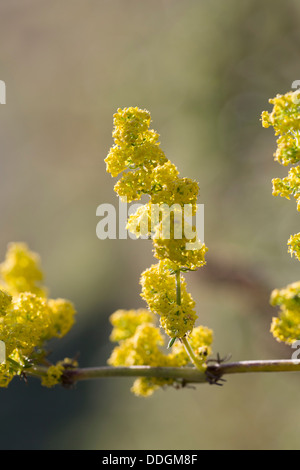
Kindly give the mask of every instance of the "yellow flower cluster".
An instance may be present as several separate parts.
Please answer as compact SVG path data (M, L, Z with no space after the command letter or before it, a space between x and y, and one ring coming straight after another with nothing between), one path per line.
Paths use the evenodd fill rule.
M73 369L77 367L78 367L78 362L74 359L68 358L66 358L62 361L60 361L53 365L48 368L46 374L42 378L41 384L46 387L51 388L58 384L62 383L63 379L64 372L69 369Z
M42 384L44 387L51 388L63 382L63 376L65 371L69 369L73 369L78 367L78 363L75 359L71 359L67 357L62 361L58 362L52 366L48 367L46 374L42 378ZM66 385L66 383L63 384Z
M6 292L2 290L0 290L0 318L5 315L6 312L8 308L11 304L12 300L12 296L10 295Z
M292 310L296 310L300 309L300 281L288 285L286 288L273 290L270 300L271 305L276 306L283 306L287 309Z
M277 196L279 195L288 199L292 196L296 199L297 205L297 210L300 211L300 166L297 166L290 169L287 177L281 179L279 178L275 178L272 180L273 188L273 195Z
M122 177L115 186L115 190L121 198L126 198L127 202L140 199L143 194L147 194L150 198L149 202L137 210L129 219L127 229L137 236L145 235L153 239L154 249L154 254L160 261L157 265L153 266L142 275L143 297L148 303L151 311L160 315L161 325L171 337L182 337L193 329L196 316L194 309L194 303L185 290L185 284L182 284L182 301L179 306L176 302L176 290L174 274L181 271L194 270L205 265L205 255L207 248L197 237L194 227L190 227L187 233L184 215L185 206L189 208L188 218L196 214L197 206L197 199L199 191L198 183L188 178L181 178L175 165L170 162L160 148L157 133L149 128L151 118L148 111L133 107L118 110L114 117L114 130L113 135L115 142L106 159L107 170L112 176L116 176L124 172ZM158 286L154 301L153 286Z
M143 193L150 193L153 182L152 172L158 165L162 165L168 161L160 147L158 141L159 135L149 128L151 118L148 111L130 107L131 108L119 109L114 116L114 130L113 135L116 145L112 147L105 161L107 165L107 171L113 176L117 176L126 169L132 171L124 174L115 187L115 190L121 198L127 198L127 202L140 199Z
M168 354L164 353L161 348L165 341L159 329L154 322L154 316L150 314L148 310L140 309L136 311L132 310L119 310L111 316L110 320L113 326L112 336L110 336L120 343L113 351L108 361L109 364L116 367L121 366L133 366L146 365L154 367L180 367L189 364L190 360L183 346L179 343L174 346L172 352ZM190 336L192 345L194 348L199 360L203 361L203 369L205 369L205 362L207 355L211 353L212 331L207 328L199 327L194 329ZM163 386L176 384L175 380L171 379L142 377L135 380L132 390L136 395L145 396L149 396L157 389Z
M171 274L168 264L168 262L162 260L157 264L152 266L143 273L141 277L142 293L142 298L147 302L149 307L152 312L160 316L160 322L166 333L172 338L179 338L183 337L192 330L197 316L194 309L195 303L190 295L186 290L186 283L182 275L180 280L181 286L181 301L179 306L177 300L176 283L175 276Z
M60 383L62 375L63 375L64 371L64 366L62 361L60 361L55 365L51 366L47 369L47 373L43 378L42 376L41 384L47 388L51 388Z
M60 338L67 334L74 323L75 309L69 301L62 299L53 300L46 297L46 289L40 285L43 276L39 264L39 259L37 255L28 250L27 245L19 244L10 244L5 261L0 266L0 276L2 280L0 292L0 341L4 342L6 350L6 364L0 366L0 386L7 386L14 375L21 373L24 367L31 362L38 352L42 353L45 341L55 337Z
M297 234L290 236L289 240L288 241L288 252L292 255L290 256L295 256L300 262L300 233L297 233Z
M212 354L212 350L211 346L213 341L213 334L212 330L203 326L199 326L194 328L189 337L190 344L194 351L197 358L203 361L203 367L207 357ZM184 366L188 365L190 361L185 349L181 342L176 342L174 345L172 354L176 359L177 366Z
M114 117L114 129L113 136L116 144L111 149L106 159L107 171L114 177L124 172L114 189L120 197L128 202L140 199L143 194L149 195L150 199L149 203L145 205L143 209L139 208L135 214L130 217L127 228L138 236L146 233L150 236L155 233L154 240L155 255L159 259L169 259L177 264L178 268L193 266L193 269L204 265L207 248L197 238L195 233L192 238L197 240L192 250L186 250L186 243L192 240L182 234L178 239L175 235L172 223L170 236L164 237L160 226L161 218L158 213L154 218L152 211L153 206L167 206L174 213L178 207L183 211L185 206L191 206L191 216L196 213L199 188L198 183L188 178L181 178L175 165L167 159L158 142L159 135L154 131L149 129L151 117L148 111L133 107L118 110ZM139 225L143 219L143 230ZM146 219L148 213L148 225Z
M272 292L271 299L270 301L273 306L280 306L279 318L273 318L271 326L271 331L274 337L279 341L289 344L293 344L295 341L300 340L300 281L291 284L283 289L277 289Z
M281 179L277 178L273 178L273 195L277 196L279 195L288 199L292 196L296 199L298 212L300 209L300 163L300 121L300 111L299 90L295 92L290 92L284 95L278 95L269 101L273 105L273 109L271 113L264 111L262 114L262 123L263 127L268 127L273 126L275 134L279 136L277 140L277 149L274 155L276 161L285 166L290 164L295 165L289 171L287 177ZM300 282L296 282L283 289L277 289L272 292L270 301L272 305L280 307L279 317L272 320L271 331L274 337L279 341L291 344L300 338ZM291 255L296 257L300 262L300 233L290 236L288 243L288 250Z
M43 277L44 277L40 267L40 259L38 255L28 250L27 244L22 243L10 243L8 248L5 261L0 266L0 274L4 284L4 286L13 296L23 292L30 292L39 296L40 297L46 297L47 292L44 286L42 286Z
M198 183L188 178L181 178L175 165L167 159L158 142L159 135L154 131L149 129L151 117L148 111L133 107L118 110L114 117L114 130L113 135L115 143L105 160L108 171L113 177L123 173L114 188L120 198L128 202L141 199L142 195L149 195L149 202L140 207L128 220L127 229L138 237L145 236L153 240L154 256L160 261L144 272L141 277L142 297L148 304L149 310L119 310L110 317L113 328L110 340L119 342L108 362L114 366L123 366L146 365L154 367L180 367L188 364L192 360L200 369L211 351L212 333L208 328L200 327L194 328L196 318L195 303L186 288L183 272L196 269L204 265L207 248L198 238L194 227L187 224L187 217L190 222L196 213L199 188ZM142 377L136 380L132 389L135 394L145 396L150 395L156 389L167 384L173 384L174 380ZM159 316L161 327L171 339L170 346L178 339L170 354L164 354L160 348L164 341L159 329L154 323L155 314ZM191 357L182 342L187 341L187 336L191 341L197 359Z
M262 114L262 126L266 128L273 126L276 135L280 135L277 141L277 149L274 155L276 161L283 165L293 164L299 162L300 158L300 143L299 139L300 133L299 97L299 91L295 92L288 92L287 94L283 95L278 94L275 98L268 100L273 105L273 109L271 113L264 111Z
M273 109L271 113L264 111L262 114L262 125L267 128L273 126L276 135L279 135L277 142L277 149L274 155L275 160L285 166L299 163L300 159L300 120L298 92L290 92L284 95L279 95L268 101L273 105ZM292 196L297 200L297 209L300 210L300 166L296 166L290 169L287 177L281 179L277 178L273 178L273 195L277 196L279 195L288 199Z
M188 238L184 235L179 239L177 239L173 236L176 229L176 220L174 224L171 217L171 223L170 238L165 238L161 235L163 232L163 221L157 227L153 238L153 242L155 249L154 256L160 260L168 260L169 266L171 266L174 271L183 269L186 270L195 270L205 265L206 264L205 255L208 250L204 243L202 243L196 239L193 243L193 238ZM188 243L192 243L192 248L188 249L187 248ZM195 228L191 228L190 232L195 232Z
M145 323L153 323L153 315L146 309L140 309L138 310L128 310L130 311L119 310L110 316L110 321L113 326L113 329L110 338L111 342L118 342L124 340L133 336L136 330L137 326L141 325Z

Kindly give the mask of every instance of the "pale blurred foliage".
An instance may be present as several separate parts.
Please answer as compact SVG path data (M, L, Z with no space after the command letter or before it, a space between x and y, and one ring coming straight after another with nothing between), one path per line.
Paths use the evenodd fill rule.
M205 272L188 275L190 288L197 302L201 322L215 330L215 352L232 353L234 360L290 357L292 350L277 345L268 332L271 312L268 303L268 290L297 280L298 264L287 255L286 242L290 234L299 231L295 203L271 196L271 178L286 173L271 158L276 145L272 131L263 130L259 121L261 110L270 109L267 99L289 90L293 81L299 79L300 5L296 0L243 0L186 0L90 0L86 1L4 0L0 3L0 78L7 84L7 104L0 107L1 135L0 209L1 213L0 252L2 259L9 241L25 241L41 255L51 294L72 299L79 311L76 328L61 345L53 344L57 356L81 353L79 360L82 366L104 365L110 353L108 316L118 308L144 307L138 284L140 273L153 262L150 243L130 240L97 240L96 235L96 208L101 202L118 204L113 189L114 181L105 171L104 159L111 145L112 116L118 107L137 106L148 109L152 113L153 126L161 135L162 148L184 176L195 178L200 183L201 195L199 202L205 204L205 241L209 248L207 260L216 259L227 265L254 269L266 282L266 292L257 306L255 297L225 282L213 282L214 275L207 281ZM298 449L299 375L231 376L224 388L201 386L196 389L159 391L150 399L135 398L129 391L132 380L116 379L80 384L72 391L42 389L37 381L31 380L28 386L17 381L1 393L0 448L161 449Z

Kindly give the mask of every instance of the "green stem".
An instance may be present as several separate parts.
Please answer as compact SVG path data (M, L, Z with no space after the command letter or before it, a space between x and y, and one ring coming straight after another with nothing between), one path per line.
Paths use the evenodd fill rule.
M176 284L176 301L179 306L181 305L181 280L180 278L181 274L179 269L175 274Z
M143 377L168 378L180 381L184 384L193 383L202 383L209 382L208 377L220 378L225 375L251 373L291 372L295 371L300 372L300 360L268 360L264 361L246 361L220 364L216 363L208 366L206 371L188 367L183 368L142 366L122 367L104 367L69 369L65 369L64 376L68 384L80 381L112 377ZM41 378L47 374L47 367L43 366L35 366L26 371L26 375Z
M180 338L180 340L184 346L185 349L191 361L195 366L198 370L203 370L203 361L201 361L196 357L194 352L186 336L182 338Z
M257 361L245 361L229 363L226 363L218 365L218 369L222 374L254 373L263 372L291 372L296 371L300 372L300 360L259 360Z
M187 353L191 361L195 366L198 369L203 370L203 362L197 359L193 350L186 336L182 337L184 338L180 338L180 340L184 346ZM181 304L181 273L179 269L175 274L176 284L176 300L178 305L180 306Z

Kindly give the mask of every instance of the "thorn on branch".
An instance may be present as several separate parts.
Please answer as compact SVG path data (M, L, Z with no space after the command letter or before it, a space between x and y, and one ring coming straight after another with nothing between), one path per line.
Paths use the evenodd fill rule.
M232 355L231 353L227 354L225 357L221 358L219 353L217 353L217 357L216 359L212 358L207 360L206 363L211 363L215 364L220 365L223 363L227 362L231 359Z
M222 378L222 375L219 371L218 373L218 368L215 368L213 365L213 368L207 369L206 372L207 380L210 385L212 385L223 386L226 381L226 380Z
M79 354L77 352L77 354L72 360L68 359L64 359L66 360L62 363L64 370L63 374L61 378L61 384L64 388L69 389L73 388L75 385L74 376L74 372L78 365L77 359Z
M212 363L212 365L207 367L206 374L208 383L211 385L223 386L226 381L226 380L222 378L222 372L220 369L221 364L226 362L230 360L231 358L231 354L228 354L224 357L222 359L219 353L217 353L217 358L215 359L207 359L206 364Z

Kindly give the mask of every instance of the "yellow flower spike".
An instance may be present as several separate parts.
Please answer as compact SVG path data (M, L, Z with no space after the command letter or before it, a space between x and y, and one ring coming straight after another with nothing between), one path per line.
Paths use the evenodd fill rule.
M187 291L184 277L179 273L191 270L195 270L205 264L205 255L207 248L197 238L194 228L186 229L186 219L196 214L199 189L198 183L188 178L181 178L175 165L168 160L159 145L157 132L149 130L151 117L148 111L137 108L119 109L114 116L114 130L113 135L115 142L106 159L107 171L114 177L124 172L114 188L120 198L128 202L139 199L145 194L149 196L149 202L137 210L129 219L126 228L138 237L145 236L153 239L155 256L160 260L158 264L150 267L141 275L142 297L147 303L151 312L127 311L119 310L112 315L111 322L114 326L111 336L111 341L118 341L119 345L114 349L108 363L115 366L146 365L172 367L180 366L184 357L187 362L192 362L200 369L204 358L210 347L202 342L195 346L197 359L189 346L186 336L193 331L196 318L195 304L191 296ZM162 339L158 329L154 327L152 313L160 317L160 325L171 339L170 348L176 338L184 340L185 348L180 355L165 354L159 349ZM137 395L148 396L161 386L174 384L174 380L144 378L135 380L132 390ZM188 205L189 213L184 215L184 211ZM169 221L169 231L164 230Z
M273 106L272 113L262 112L262 125L265 127L273 126L275 134L279 136L277 140L277 149L274 155L276 161L285 166L292 164L296 164L300 162L300 121L299 91L294 92L290 92L283 95L278 95L269 101ZM300 338L300 282L295 282L282 289L277 289L273 290L270 300L271 305L280 306L279 317L272 320L271 331L274 337L279 341L291 344ZM273 195L284 197L288 199L292 196L296 199L297 205L297 210L300 211L300 165L296 165L289 170L288 175L284 178L275 178L272 180L273 188ZM300 261L300 232L288 238L288 252Z

